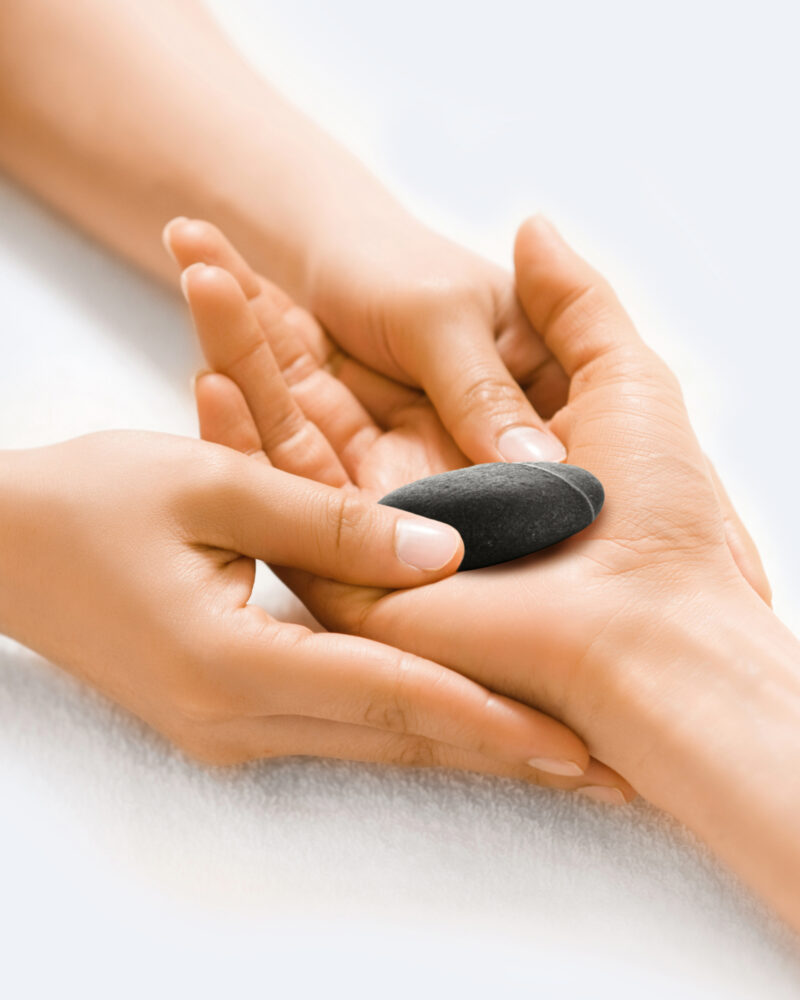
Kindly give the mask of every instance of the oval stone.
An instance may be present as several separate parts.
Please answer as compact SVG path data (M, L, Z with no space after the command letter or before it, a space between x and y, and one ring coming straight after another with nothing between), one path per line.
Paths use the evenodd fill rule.
M597 478L581 467L549 462L519 462L482 464L434 475L403 486L387 494L379 503L447 523L458 530L464 542L466 554L458 570L468 570L497 564L527 555L563 540L587 527L598 516L604 501L604 488Z

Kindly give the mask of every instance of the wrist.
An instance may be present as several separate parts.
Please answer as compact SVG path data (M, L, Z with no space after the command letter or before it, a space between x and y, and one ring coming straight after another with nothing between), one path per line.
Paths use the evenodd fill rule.
M706 591L702 598L687 592L685 601L677 600L671 612L664 601L658 609L644 609L611 628L592 655L598 659L594 667L610 679L610 709L606 710L607 741L615 758L613 765L626 769L626 775L652 801L668 809L672 804L662 800L672 787L673 766L685 752L694 761L701 755L712 761L717 749L725 759L720 764L725 768L734 748L725 746L736 718L739 748L745 746L748 735L757 740L765 734L751 727L755 712L778 723L788 714L800 725L800 643L746 583L739 581Z
M239 101L217 100L203 127L215 136L218 153L188 180L189 191L196 192L187 200L197 206L196 214L216 221L257 271L278 285L300 304L310 308L318 277L346 255L368 255L375 238L411 217L358 159L270 87L259 80L247 105ZM237 161L237 170L231 170L231 160ZM260 120L254 128L254 115Z
M796 926L800 926L800 850L795 833L800 823L800 772L795 765L800 729L800 643L742 580L699 598L696 591L677 616L664 610L640 631L638 643L632 630L606 639L601 657L615 678L611 709L594 721L598 753L629 780L646 799L684 823L714 849L717 854L764 895Z

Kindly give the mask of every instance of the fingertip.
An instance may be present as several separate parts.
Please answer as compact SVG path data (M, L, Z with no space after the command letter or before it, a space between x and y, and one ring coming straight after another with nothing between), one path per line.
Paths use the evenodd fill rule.
M608 786L598 786L588 785L576 789L576 793L595 802L605 805L609 805L620 806L628 804L629 799L625 795L619 788Z
M181 289L188 302L201 300L205 298L217 298L223 295L231 295L244 302L244 296L236 279L224 268L199 262L195 262L184 269L180 278Z
M176 254L173 248L173 239L176 229L189 220L183 216L177 216L166 223L162 230L161 237L163 246L168 254L176 263L180 263Z
M566 244L564 239L553 223L540 212L525 219L518 229L515 240L514 251L515 268L518 274L530 267L533 260L544 251L552 252L554 247L563 248Z
M621 775L611 768L594 758L590 758L584 776L583 788L596 788L601 787L617 792L621 799L617 804L626 804L637 798L637 791Z
M535 770L540 771L559 776L570 777L576 777L584 775L585 771L585 766L574 760L563 758L533 757L528 760L527 764Z
M227 444L224 428L230 423L229 402L225 376L204 370L195 374L193 381L193 391L197 413L199 432L201 439L219 444Z
M232 275L248 298L256 296L261 290L259 279L223 232L214 224L204 219L178 217L168 222L161 234L167 251L182 268L196 262L219 266Z
M490 718L500 725L509 738L513 738L513 755L516 760L536 770L563 777L582 777L592 763L588 749L580 737L560 721L526 704L504 695L494 694L486 706Z
M220 245L223 240L222 235L213 224L201 219L195 219L179 216L167 223L162 232L162 239L169 255L181 266L185 267L192 263L210 263L217 259Z
M209 371L200 371L195 378L194 388L200 436L203 440L222 445L247 455L260 454L262 449L259 434L245 400L236 383L221 373Z
M230 381L225 376L207 369L202 369L195 373L192 378L192 384L193 394L198 405L203 401L211 398L215 398L226 390L223 383Z
M525 252L531 240L535 238L536 232L542 218L538 213L525 218L518 228L515 238L514 249L514 256L516 261L520 254Z
M458 531L448 524L419 516L403 515L398 518L395 525L394 542L396 555L403 564L424 573L429 577L432 573L438 576L445 576L456 571L463 560L464 554L464 543Z
M191 294L194 289L194 280L207 266L200 262L195 262L184 269L181 273L179 281L182 294L189 303Z

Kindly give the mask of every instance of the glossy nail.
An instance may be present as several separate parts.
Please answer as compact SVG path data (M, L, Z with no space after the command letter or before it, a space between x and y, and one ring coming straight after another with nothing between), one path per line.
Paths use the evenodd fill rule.
M498 449L504 459L509 462L530 461L534 462L541 461L562 462L566 457L566 450L561 442L557 438L550 434L531 427L524 427L520 426L507 430L500 435L497 444Z
M460 536L456 530L448 525L433 521L411 520L406 518L398 520L395 531L395 545L396 553L400 560L417 569L429 571L439 569L451 561L461 545Z
M597 802L610 805L622 805L626 804L626 798L619 789L606 786L588 786L576 789L577 793Z
M561 776L579 776L585 772L576 762L564 759L548 758L532 758L527 761L528 765L537 770Z

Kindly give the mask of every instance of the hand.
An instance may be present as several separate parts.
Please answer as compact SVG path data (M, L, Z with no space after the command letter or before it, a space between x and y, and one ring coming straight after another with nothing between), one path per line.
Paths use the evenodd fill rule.
M382 431L337 379L319 367L312 355L321 333L307 314L287 305L284 297L264 281L257 279L219 234L209 229L206 237L215 239L213 259L224 260L233 273L218 267L194 263L184 273L182 282L207 359L221 371L237 377L240 385L252 390L254 401L252 415L239 387L225 374L202 374L195 383L202 431L207 440L219 440L259 461L268 459L276 465L338 485L344 493L369 497L408 478L463 461L439 423L434 411L417 392L398 386L350 361L345 363L349 379L384 409L394 429ZM590 787L623 802L632 789L609 769L592 761L581 779L549 777L546 783L561 787ZM539 760L538 769L554 775L576 774L575 760L551 755L549 760ZM299 407L299 400L327 424L331 441L325 438ZM344 601L354 594L355 611L362 606L361 588L343 593ZM282 374L265 334L287 366ZM284 380L284 374L293 381L290 391ZM342 609L343 619L352 613Z
M217 228L205 221L179 218L164 227L164 241L169 253L184 269L196 263L221 266L236 277L265 333L251 338L252 354L229 373L241 385L267 448L275 435L267 429L275 415L267 379L276 377L262 370L259 344L265 338L302 415L323 431L331 443L324 466L312 455L313 469L309 472L301 451L293 447L276 458L277 466L335 485L353 484L376 499L399 486L424 476L469 464L470 448L461 451L426 394L385 376L343 352L315 318L252 269ZM566 405L569 383L561 366L520 308L512 287L508 308L509 324L497 340L498 349L512 371L527 387L543 414L550 415ZM771 599L770 587L755 545L737 514L709 458L704 459L720 505L727 544L743 576L768 604ZM228 371L232 357L226 331L203 325L203 346L212 369ZM229 444L224 426L219 437L213 425L202 429L207 439ZM490 268L497 282L504 276L500 269ZM216 411L225 424L224 403Z
M573 377L570 402L554 418L570 447L570 459L598 474L608 490L607 508L592 528L554 550L502 567L459 575L418 591L391 594L339 585L295 572L284 574L319 616L331 625L375 636L438 657L573 722L591 736L600 719L614 721L612 705L628 678L588 678L589 653L621 609L639 606L647 629L663 612L664 581L674 583L700 552L708 554L710 577L733 585L742 579L726 541L723 521L732 525L753 586L769 594L753 544L722 494L718 495L707 464L691 432L675 380L639 340L607 287L543 222L531 222L519 235L520 293L535 323ZM348 400L303 345L323 336L308 316L284 301L271 312L262 305L268 289L212 230L206 230L206 257L231 268L261 314L261 330L252 318L243 337L244 320L206 323L191 290L202 269L190 268L185 281L209 362L238 381L240 391L222 376L205 377L197 388L204 435L247 451L263 447L272 458L299 472L271 430L270 411L280 412L293 399L327 432L332 453L349 454L356 483L361 482L360 453L369 471L370 443L360 452L338 436L337 421L358 410L360 440L374 441L379 434L355 400ZM413 437L413 429L396 424L405 410L390 405L397 387L381 382L385 393L369 391L374 382L347 369L348 385L388 430L382 437ZM255 364L239 365L242 356L264 357L266 333L279 355L293 339L296 355L284 367L292 394L282 393L274 379L264 393L265 376ZM437 435L437 456L418 475L452 466ZM596 752L613 755L614 748L594 739ZM425 411L426 403L417 397L411 407Z
M370 369L341 352L315 319L276 287L255 273L217 228L203 221L175 220L164 231L168 249L185 269L180 282L193 310L195 326L210 368L228 375L242 390L221 380L204 379L198 382L202 437L248 451L269 452L273 464L282 469L377 499L396 487L422 476L470 464L444 427L424 393L402 385ZM223 276L202 272L204 264L227 270L239 286L241 294ZM250 408L258 432L251 438Z
M340 612L355 605L341 600L343 588L292 573L289 580L322 621L432 656L569 722L586 739L592 752L621 771L637 788L646 783L643 765L654 742L643 711L620 727L623 710L639 698L667 698L679 680L668 673L654 677L648 661L669 617L698 614L697 608L740 605L744 569L753 588L767 601L770 592L754 546L721 494L690 426L676 379L640 339L607 284L543 220L531 220L519 232L516 251L518 293L531 321L571 379L569 401L552 419L552 426L567 445L569 461L589 469L605 484L606 506L592 527L553 549L503 567L457 575L417 593L379 595L362 591L362 607L347 620ZM727 543L725 521L735 524L737 546ZM630 665L630 647L642 650L636 665ZM412 617L414 630L401 628Z
M365 639L312 632L274 619L250 604L255 557L357 584L412 586L436 579L455 569L462 555L461 539L452 529L287 474L222 447L164 435L114 431L40 449L0 454L0 581L0 628L100 689L196 757L219 764L293 753L396 762L443 764L546 782L554 780L525 763L536 758L570 761L576 776L589 761L584 745L562 725L435 664ZM574 776L558 780L569 787L584 780Z
M598 474L606 489L606 506L592 526L553 549L504 566L458 574L417 590L391 593L345 586L292 570L283 576L323 622L436 658L505 693L544 708L585 736L591 753L617 769L649 800L686 823L800 931L800 850L795 832L800 822L800 782L795 764L800 723L800 645L768 609L769 589L755 547L730 506L692 432L677 383L659 359L644 346L607 284L545 223L535 219L521 228L516 249L518 291L531 321L570 377L569 402L553 417L553 427L568 446L570 460ZM235 385L220 375L218 403L228 400L207 424L235 444L234 427L248 428L242 437L257 447L258 432ZM584 791L603 801L617 796L619 791L601 787ZM255 407L260 385L243 386ZM209 400L200 393L201 411Z
M422 387L458 448L472 461L527 460L563 461L566 450L543 421L566 400L567 382L563 372L519 308L510 274L425 229L395 206L383 207L379 224L371 217L362 237L349 230L346 251L337 239L325 239L326 229L316 230L313 248L307 249L305 298L338 347L373 371L389 377L401 386ZM175 219L165 230L165 244L182 268L195 261L226 266L230 255L218 256L220 234L207 223ZM308 318L297 325L310 326Z

